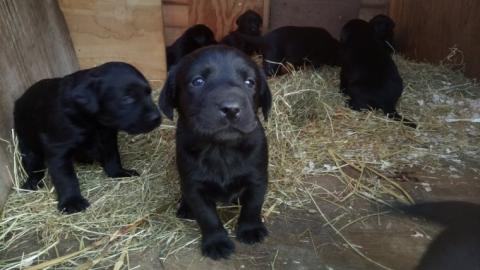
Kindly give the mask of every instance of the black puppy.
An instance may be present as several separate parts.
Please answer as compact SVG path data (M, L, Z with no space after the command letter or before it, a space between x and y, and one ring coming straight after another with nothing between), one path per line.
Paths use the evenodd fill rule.
M459 269L466 270L480 270L480 205L465 202L447 201L445 202L439 202L423 203L410 206L405 206L399 207L404 211L410 215L425 218L430 221L440 224L446 227L432 242L423 256L420 262L416 268L418 270L455 270Z
M167 54L167 68L168 70L174 65L179 62L182 57L192 52L197 49L210 45L217 43L215 39L214 35L212 31L208 26L201 24L197 24L187 29L172 45L168 46L166 50Z
M376 38L380 40L384 43L385 48L391 53L395 52L394 38L394 34L395 22L389 17L383 14L379 14L372 18L369 23L373 28L374 33Z
M374 109L381 109L389 117L402 122L406 125L416 129L416 124L409 120L402 117L396 110L396 104L402 93L403 89L403 83L396 66L388 52L383 48L383 44L374 37L374 31L370 24L362 20L356 19L350 21L343 27L341 35L341 60L340 87L341 91L349 97L348 104L353 110Z
M230 33L221 40L220 43L237 48L250 56L259 50L254 46L243 38L239 33L250 36L256 37L260 36L261 32L261 27L263 23L262 17L256 12L251 10L248 10L240 16L238 18L236 21L238 28L234 31Z
M262 241L268 233L261 219L261 210L267 188L268 147L263 128L255 112L261 107L265 119L271 106L271 94L264 75L247 55L234 48L219 45L200 49L182 59L169 74L159 100L161 110L172 120L174 107L178 113L176 136L176 153L177 165L181 181L182 196L177 216L187 218L194 218L200 227L202 235L202 253L212 259L227 258L234 250L234 244L229 238L216 212L216 202L231 202L240 199L241 209L236 234L239 241L250 244Z
M138 175L137 171L124 169L121 164L117 143L117 134L119 130L134 134L151 131L161 123L161 114L151 97L151 89L147 81L139 71L129 64L118 62L110 62L94 68L79 71L61 78L45 79L34 84L15 102L14 113L14 124L18 139L24 167L29 176L23 188L35 190L47 167L58 196L58 209L63 212L70 213L81 211L89 206L88 201L82 197L73 164L74 158L78 156L91 161L95 160L100 162L106 174L111 177L124 177Z
M263 64L265 72L268 76L279 75L283 73L282 68L282 64L289 63L296 67L301 67L305 65L310 65L316 68L326 65L338 65L338 59L339 42L334 38L324 28L310 27L286 26L275 29L261 37L252 37L241 34L243 38L260 49L263 56Z

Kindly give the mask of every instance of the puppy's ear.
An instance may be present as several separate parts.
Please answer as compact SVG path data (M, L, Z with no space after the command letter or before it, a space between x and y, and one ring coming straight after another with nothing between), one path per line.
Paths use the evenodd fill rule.
M97 96L99 92L98 89L101 83L99 80L89 80L85 82L75 85L70 81L62 84L62 88L64 89L68 101L72 103L81 110L90 114L96 114L99 110L99 102Z
M260 71L260 83L258 91L259 91L259 103L262 109L262 111L265 121L268 119L268 115L272 105L272 97L270 89L268 85L265 73L261 69Z
M159 106L162 112L171 120L173 120L174 113L174 109L176 106L176 90L177 86L176 81L176 73L178 64L172 67L168 73L167 81L165 83L162 89L159 99Z

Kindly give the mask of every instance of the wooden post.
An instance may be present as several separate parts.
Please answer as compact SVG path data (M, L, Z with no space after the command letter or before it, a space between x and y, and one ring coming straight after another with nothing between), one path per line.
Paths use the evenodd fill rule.
M0 122L0 137L9 141L13 122L13 108L14 102L30 85L39 80L49 77L63 76L78 69L78 64L63 16L55 0L32 1L2 0L0 4ZM7 152L6 143L0 142L0 210L2 209L12 183L10 177L11 159Z

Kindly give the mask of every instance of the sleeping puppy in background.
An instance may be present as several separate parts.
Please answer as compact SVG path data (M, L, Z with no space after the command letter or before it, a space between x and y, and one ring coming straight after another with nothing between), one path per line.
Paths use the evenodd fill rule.
M124 169L121 163L117 143L117 134L119 130L132 134L149 132L161 123L161 114L151 97L151 89L148 82L140 72L129 64L118 62L110 62L94 68L79 71L61 78L45 79L33 84L14 104L14 123L24 168L29 177L22 188L35 190L43 176L47 167L58 197L58 209L67 214L82 211L88 207L89 203L81 194L73 163L76 157L91 161L99 161L107 175L111 177L126 177L139 175L136 171Z
M202 24L198 24L189 28L171 45L166 48L167 58L167 68L168 70L174 65L179 62L182 57L192 52L197 49L210 45L217 43L215 39L214 35L212 31L208 26Z
M268 149L264 130L257 116L257 112L260 107L266 120L271 104L271 94L264 75L247 55L234 48L218 45L200 49L182 59L170 72L160 96L159 104L162 111L168 118L173 119L174 108L178 113L176 136L176 162L180 177L181 199L177 216L184 218L192 218L196 220L200 228L202 236L201 247L203 255L214 259L227 258L234 252L234 244L230 239L216 211L216 202L232 202L239 199L241 208L236 231L236 236L239 241L249 244L260 242L267 236L268 232L261 218L261 211L267 189L268 173Z
M297 68L305 65L309 65L318 68L324 65L338 65L338 55L339 43L324 28L310 27L286 26L275 29L261 37L251 37L241 34L244 39L260 49L263 59L263 65L265 72L268 76L279 75L283 74L282 65L288 62Z
M236 21L238 28L223 38L220 42L221 43L238 49L249 55L251 55L258 51L258 48L257 48L247 41L246 42L240 34L256 37L260 36L263 21L261 16L253 10L248 10L240 16L238 18Z
M459 269L466 270L480 270L480 205L465 202L449 201L443 202L430 202L413 205L401 206L400 209L410 215L423 218L429 221L438 223L446 228L431 242L416 269L419 270L455 270Z
M372 18L369 23L373 28L374 33L376 38L384 43L384 45L388 52L393 53L396 51L394 43L394 34L395 22L389 17L383 14L379 14Z
M416 128L416 124L410 120L403 118L396 110L396 105L398 100L401 96L403 89L403 83L396 66L388 52L383 48L383 44L374 37L374 31L370 24L360 19L354 19L347 23L343 28L341 34L341 59L340 88L343 93L348 96L348 103L349 107L356 110L380 109L390 118L402 122L409 127Z

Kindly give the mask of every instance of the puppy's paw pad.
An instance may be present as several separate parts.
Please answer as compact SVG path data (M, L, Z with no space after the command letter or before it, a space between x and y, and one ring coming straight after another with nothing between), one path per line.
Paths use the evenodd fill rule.
M89 207L89 203L85 198L81 197L76 197L63 201L65 202L59 203L58 208L62 213L66 214L70 214L83 211L84 210Z
M260 242L262 242L267 235L268 235L268 231L265 226L261 223L259 224L251 225L249 224L239 225L236 235L237 235L237 239L241 242L248 244L252 244Z
M202 242L202 254L205 256L210 258L214 260L222 259L222 258L226 259L235 251L235 246L233 242L225 235L217 236L210 237Z
M127 177L140 176L140 174L135 170L134 170L123 169L116 172L112 173L109 174L110 177L117 178Z

